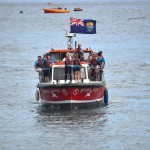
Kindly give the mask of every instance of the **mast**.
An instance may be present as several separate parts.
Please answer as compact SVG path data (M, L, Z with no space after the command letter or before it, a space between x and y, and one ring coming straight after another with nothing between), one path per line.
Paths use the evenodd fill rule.
M67 48L71 50L72 48L73 50L73 37L75 37L77 35L73 33L68 33L66 34L67 40Z

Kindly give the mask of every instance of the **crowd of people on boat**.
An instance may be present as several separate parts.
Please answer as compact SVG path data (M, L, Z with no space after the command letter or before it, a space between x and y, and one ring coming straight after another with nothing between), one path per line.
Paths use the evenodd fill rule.
M71 56L69 52L67 52L65 57L62 61L64 62L65 68L65 74L64 79L66 84L67 79L68 75L71 83L72 81L72 71L73 71L75 82L78 83L80 82L80 78L81 62L84 61L85 61L84 56L84 52L81 47L81 44L78 44L77 48L75 50L73 55ZM102 54L102 51L97 52L99 53L93 52L92 51L87 60L91 69L91 74L90 72L91 78L91 80L96 81L97 76L99 76L99 81L102 81L102 75L105 64L105 60ZM49 53L47 55L46 53L42 56L44 57L38 56L38 58L36 62L35 62L34 66L37 70L39 68L43 70L44 74L44 81L40 81L43 82L49 82L49 81L51 77L51 67L55 62L56 61L52 58L51 57Z
M37 60L36 60L34 65L35 69L42 69L39 73L41 74L39 74L41 78L40 77L40 82L49 82L50 78L51 70L52 63L53 65L55 61L53 58L51 58L50 54L48 54L44 53L43 56L42 58L42 56L38 56Z

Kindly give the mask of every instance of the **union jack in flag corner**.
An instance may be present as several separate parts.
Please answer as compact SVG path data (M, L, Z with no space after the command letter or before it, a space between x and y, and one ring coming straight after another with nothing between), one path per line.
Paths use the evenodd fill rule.
M70 21L70 33L75 33L90 34L96 34L96 20L88 19L83 19L85 20L73 18L71 16Z

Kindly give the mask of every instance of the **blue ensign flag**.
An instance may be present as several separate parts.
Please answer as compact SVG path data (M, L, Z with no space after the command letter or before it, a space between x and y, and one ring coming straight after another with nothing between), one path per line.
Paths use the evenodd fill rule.
M85 20L73 18L71 16L70 21L70 30L71 28L70 33L74 33L89 34L96 34L96 20L88 19L83 19Z

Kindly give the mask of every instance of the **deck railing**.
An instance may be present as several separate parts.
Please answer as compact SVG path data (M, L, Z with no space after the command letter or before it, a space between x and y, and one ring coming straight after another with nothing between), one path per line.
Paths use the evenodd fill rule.
M58 67L46 68L38 69L35 71L39 72L39 82L42 83L57 81L57 83L61 83L58 81L64 81L65 79L65 66L56 66ZM80 79L82 83L84 79L89 79L90 83L92 80L93 82L96 81L103 81L104 79L104 74L102 69L98 67L91 67L93 66L83 67L81 65L80 72ZM74 80L74 76L73 67L71 64L71 70L72 80ZM67 76L67 80L69 80L70 75L68 72ZM46 77L47 79L47 80L45 79ZM87 68L87 72L86 70Z

